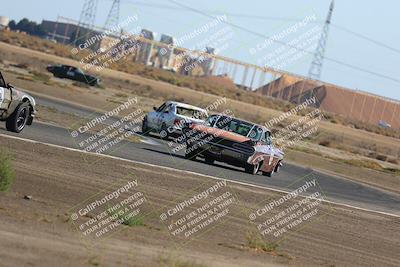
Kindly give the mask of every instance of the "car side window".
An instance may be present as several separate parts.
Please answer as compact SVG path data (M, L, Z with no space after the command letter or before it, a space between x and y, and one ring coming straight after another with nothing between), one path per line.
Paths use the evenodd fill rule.
M214 115L210 116L208 119L207 117L206 124L208 126L213 127L214 125L214 124L218 118L218 117L217 115Z
M264 133L262 129L262 128L255 126L257 127L253 127L247 136L253 140L260 141L258 140L263 141L264 141Z
M159 107L156 111L159 112L164 112L165 108L166 108L166 104L165 103Z
M268 145L271 145L272 143L271 135L270 132L266 131L263 135L262 140L264 142Z
M3 77L1 73L0 74L0 87L2 87L6 88L6 84Z
M163 112L165 113L169 112L167 113L170 113L174 111L174 107L171 103L170 105L167 105Z

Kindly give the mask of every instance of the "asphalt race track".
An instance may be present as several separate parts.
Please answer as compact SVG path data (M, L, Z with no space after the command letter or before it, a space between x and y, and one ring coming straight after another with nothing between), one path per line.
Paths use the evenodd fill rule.
M167 141L160 140L155 136L145 137L144 142L135 143L126 141L122 141L114 148L106 151L105 154L132 160L189 171L242 182L257 185L288 191L295 189L304 184L304 176L308 179L315 178L319 185L321 192L325 195L325 199L335 202L372 210L400 215L400 196L396 194L351 181L345 178L330 175L287 163L282 167L279 173L270 178L260 174L255 176L245 173L243 169L220 163L208 166L201 158L194 161L184 159L184 149L177 153L172 153ZM27 127L21 134L6 132L4 123L0 123L0 133L66 147L79 149L77 142L71 135L70 130L47 124L35 122L32 126ZM38 104L51 107L63 112L74 113L80 116L85 116L93 115L93 111L68 103L36 96L33 94ZM107 119L106 124L111 123L114 119Z

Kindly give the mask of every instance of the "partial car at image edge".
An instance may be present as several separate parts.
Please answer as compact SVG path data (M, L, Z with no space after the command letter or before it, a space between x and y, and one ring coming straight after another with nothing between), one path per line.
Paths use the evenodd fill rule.
M26 125L32 125L32 123L36 113L36 103L33 97L28 94L17 89L9 83L6 83L1 72L0 73L0 121L6 121L6 129L9 131L19 133L24 129Z

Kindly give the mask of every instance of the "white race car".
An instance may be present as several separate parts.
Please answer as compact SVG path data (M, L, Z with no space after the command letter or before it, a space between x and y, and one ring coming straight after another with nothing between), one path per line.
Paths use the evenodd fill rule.
M172 101L167 101L158 108L154 107L154 111L150 112L144 117L142 125L142 133L146 134L152 131L159 133L161 138L167 138L170 136L178 136L182 134L182 129L185 125L185 123L203 123L208 116L207 110L201 108L183 103Z

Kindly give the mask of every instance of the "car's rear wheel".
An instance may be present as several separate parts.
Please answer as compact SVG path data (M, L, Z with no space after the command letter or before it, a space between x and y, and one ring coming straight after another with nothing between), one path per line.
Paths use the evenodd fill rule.
M168 129L165 123L163 123L161 129L161 131L159 133L161 139L168 139L169 135L168 133Z
M185 158L191 160L196 160L197 154L198 153L196 149L195 151L192 147L188 146L186 148L185 154Z
M53 76L57 78L62 78L61 75L57 74L59 73L53 72L52 71Z
M245 168L245 172L250 174L255 175L257 174L260 168L261 164L261 162L255 165L251 164L246 164Z
M8 131L19 133L25 128L29 116L30 110L29 103L25 102L19 105L14 112L6 121L6 127Z
M213 158L209 156L205 156L205 158L204 158L206 163L211 165L214 164L214 160L215 162L214 158Z
M97 80L91 80L93 81L89 81L88 84L91 86L98 86L98 84Z
M150 130L149 126L148 128L147 117L145 117L142 122L142 135L148 135L150 131Z

